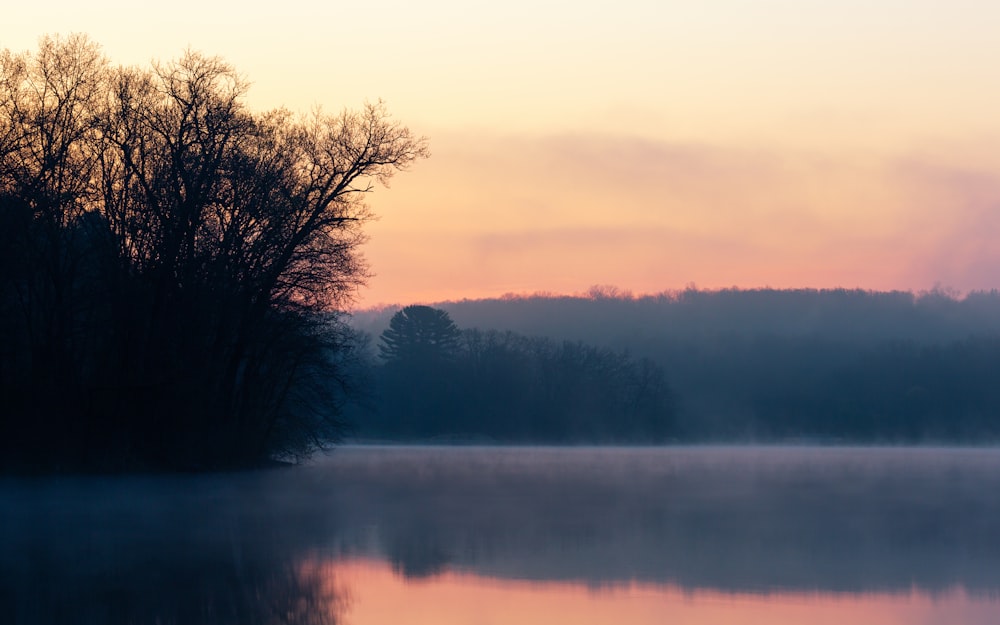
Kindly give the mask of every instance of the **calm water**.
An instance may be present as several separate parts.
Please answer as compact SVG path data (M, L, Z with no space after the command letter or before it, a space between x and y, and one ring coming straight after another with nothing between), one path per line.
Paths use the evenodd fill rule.
M1000 451L980 449L842 449L795 447L623 448L534 448L346 447L307 467L248 474L209 476L0 480L0 623L316 623L367 624L632 623L878 623L1000 623Z

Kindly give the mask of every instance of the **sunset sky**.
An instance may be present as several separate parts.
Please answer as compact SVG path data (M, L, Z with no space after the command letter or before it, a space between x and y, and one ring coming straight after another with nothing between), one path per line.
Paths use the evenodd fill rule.
M305 112L318 105L331 112L381 98L396 117L430 140L431 155L371 197L379 219L364 250L375 276L359 295L359 306L537 292L575 293L603 283L642 293L685 287L847 287L924 290L938 285L961 290L1000 288L1000 4L993 0L874 0L526 1L478 3L465 0L246 3L184 0L140 7L124 0L52 0L8 6L0 26L0 48L33 49L40 34L86 32L114 62L139 64L176 57L186 46L226 58L254 83L247 102L260 110L282 105Z

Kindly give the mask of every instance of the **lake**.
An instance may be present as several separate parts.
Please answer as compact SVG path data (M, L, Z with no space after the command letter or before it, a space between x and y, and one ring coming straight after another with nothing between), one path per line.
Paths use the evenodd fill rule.
M425 624L796 623L986 624L1000 621L1000 450L982 448L674 447L399 447L345 446L306 466L232 475L0 479L0 623L178 623Z

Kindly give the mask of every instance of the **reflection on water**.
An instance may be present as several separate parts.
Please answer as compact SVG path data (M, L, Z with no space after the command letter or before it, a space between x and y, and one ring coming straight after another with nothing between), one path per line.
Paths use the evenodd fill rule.
M323 571L302 561L302 550L317 534L308 535L309 521L268 507L281 503L268 494L267 480L259 476L159 479L155 478L29 480L0 482L0 616L0 623L169 624L275 624L318 625L333 623L343 604ZM287 533L302 530L304 543Z
M645 584L637 582L597 588L569 582L503 580L463 573L444 572L430 579L408 580L378 560L340 560L329 565L328 576L344 582L353 590L350 607L343 618L345 625L379 625L391 623L414 625L464 624L503 625L514 623L539 624L605 625L610 624L647 625L667 623L674 625L761 625L930 624L995 625L1000 604L983 598L971 598L958 589L934 597L914 591L906 594L832 594L780 592L764 594L725 593L715 590L686 591L670 585Z
M301 623L698 622L992 622L1000 607L1000 454L995 450L752 448L588 449L352 447L307 467L231 476L0 480L0 612L15 623Z

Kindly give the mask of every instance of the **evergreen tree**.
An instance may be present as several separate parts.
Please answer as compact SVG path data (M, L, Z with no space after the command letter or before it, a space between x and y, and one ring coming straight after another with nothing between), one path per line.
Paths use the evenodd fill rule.
M446 311L427 306L411 305L400 310L391 318L389 326L382 334L379 349L381 357L388 362L431 362L451 359L458 349L461 333Z

